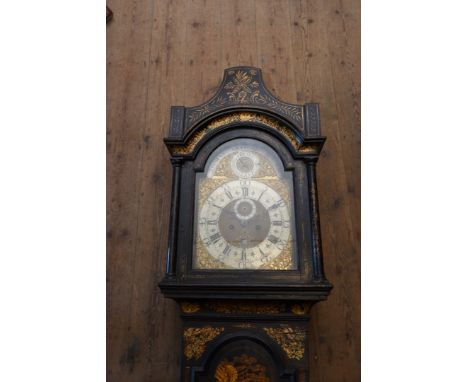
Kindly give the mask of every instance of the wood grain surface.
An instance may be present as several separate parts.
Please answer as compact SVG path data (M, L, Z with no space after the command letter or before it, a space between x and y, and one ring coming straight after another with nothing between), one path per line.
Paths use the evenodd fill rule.
M222 79L223 69L231 66L248 65L262 68L265 82L274 95L287 103L320 102L322 133L328 137L318 165L318 179L325 271L334 288L328 301L314 305L310 328L311 382L360 381L360 0L238 0L195 0L108 0L107 5L114 11L113 21L107 25L107 340L107 381L138 381L177 382L179 377L180 347L180 323L176 304L162 296L156 285L164 275L172 173L168 154L162 140L168 131L170 105L195 106L210 97Z

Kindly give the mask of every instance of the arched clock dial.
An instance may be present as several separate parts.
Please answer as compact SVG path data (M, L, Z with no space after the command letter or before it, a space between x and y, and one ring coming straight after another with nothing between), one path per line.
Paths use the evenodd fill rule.
M214 268L219 269L293 269L295 265L295 250L294 209L291 174L284 171L283 166L276 153L266 145L253 139L236 139L221 146L212 155L207 163L206 176L197 179L195 243L194 252L194 267L202 269Z
M215 189L206 200L201 209L198 229L201 240L211 256L232 268L245 269L256 269L276 258L283 251L290 237L290 213L286 202L274 189L267 185L255 180L247 181L241 179L224 184Z

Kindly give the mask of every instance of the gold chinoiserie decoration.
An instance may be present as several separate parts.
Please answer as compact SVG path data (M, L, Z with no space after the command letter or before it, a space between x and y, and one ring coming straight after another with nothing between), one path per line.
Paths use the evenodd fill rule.
M215 373L215 382L271 382L266 366L259 362L256 357L246 354L241 354L240 356L234 356L231 360L225 359L217 366Z
M236 112L221 117L215 118L204 127L192 135L186 144L174 146L171 150L172 155L182 154L182 155L192 153L195 148L205 135L212 131L237 122L255 122L269 127L275 130L286 138L296 150L302 153L310 153L314 154L318 153L316 148L311 145L303 144L295 134L288 128L274 119L259 113L251 112Z
M215 376L216 382L237 382L238 380L238 374L236 368L231 364L225 363L221 363L217 368L215 374Z
M300 360L304 357L305 347L305 342L306 334L304 329L298 328L292 328L288 326L282 326L278 327L264 328L265 332L279 345L280 345L284 352L287 354L288 358Z
M259 89L259 84L257 81L253 80L251 75L244 71L238 70L233 77L233 80L228 82L224 87L227 91L229 101L242 104L249 102L247 101L254 102L260 95Z
M303 121L303 111L300 106L285 103L278 100L266 92L261 92L259 82L252 77L258 74L257 69L252 69L247 71L243 70L231 70L227 72L230 79L222 88L227 92L214 97L207 103L201 106L188 109L188 121L193 124L197 122L209 114L224 107L235 105L243 105L249 103L253 105L266 106L298 122Z
M224 331L224 327L213 328L215 327L206 326L204 327L192 327L184 329L184 353L187 359L197 359L201 357L205 350L207 343L214 339Z
M194 313L200 310L200 305L196 303L189 302L185 302L185 301L180 303L181 309L184 313Z
M310 310L311 304L309 303L303 303L301 304L293 304L291 307L291 312L296 315L304 315Z

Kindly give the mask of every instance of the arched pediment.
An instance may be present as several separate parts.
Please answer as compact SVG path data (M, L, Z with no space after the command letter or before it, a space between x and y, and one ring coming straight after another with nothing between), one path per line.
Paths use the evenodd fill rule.
M180 147L191 145L202 136L201 132L216 126L216 121L223 120L227 118L249 119L255 122L266 123L279 131L295 145L299 152L302 146L321 137L320 128L318 104L310 103L303 105L292 104L284 102L272 95L265 85L262 76L261 69L253 67L242 66L225 69L223 79L215 94L208 100L200 105L192 107L176 106L172 107L171 112L170 134L165 141L172 153L184 151ZM307 147L301 150L308 151ZM179 147L174 150L175 145Z

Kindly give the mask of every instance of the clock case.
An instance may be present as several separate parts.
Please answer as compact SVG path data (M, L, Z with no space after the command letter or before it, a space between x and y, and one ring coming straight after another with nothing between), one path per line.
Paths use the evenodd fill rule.
M308 361L307 330L310 308L314 303L326 299L332 287L325 277L323 269L316 173L316 163L326 138L321 136L318 104L293 105L278 100L265 87L260 69L252 67L234 67L225 70L223 79L215 95L202 105L192 107L172 106L169 135L164 141L170 153L173 170L171 209L165 277L158 285L163 294L179 303L183 322L182 359L181 381L218 381L214 374L221 372L215 367L221 356L233 358L235 354L252 357L267 367L269 381L306 381L308 377ZM292 171L297 244L297 270L250 270L192 269L195 199L196 174L203 171L210 154L222 144L237 138L251 138L266 143L279 155L286 171Z
M171 108L170 132L164 143L170 151L173 170L171 213L165 278L159 285L165 296L176 299L185 298L203 298L292 299L312 301L325 299L332 287L324 276L322 257L316 176L316 162L326 138L320 135L320 128L318 104L293 105L282 102L269 93L263 82L260 69L248 66L225 69L224 78L216 94L204 104L194 107L175 106ZM273 148L282 161L285 171L292 171L294 195L297 244L297 270L246 270L192 269L195 199L195 173L203 171L208 158L215 149L224 143L237 138L250 138L259 140Z

